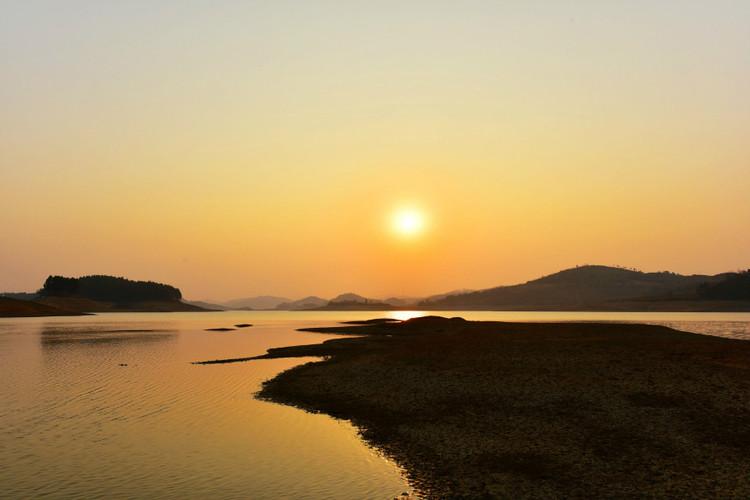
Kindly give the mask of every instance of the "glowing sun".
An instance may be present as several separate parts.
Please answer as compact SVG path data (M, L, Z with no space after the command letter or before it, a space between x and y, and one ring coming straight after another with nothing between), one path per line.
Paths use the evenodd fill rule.
M393 230L400 235L405 236L414 236L419 234L424 230L425 222L424 216L420 211L412 209L403 209L398 211L393 215L392 224Z

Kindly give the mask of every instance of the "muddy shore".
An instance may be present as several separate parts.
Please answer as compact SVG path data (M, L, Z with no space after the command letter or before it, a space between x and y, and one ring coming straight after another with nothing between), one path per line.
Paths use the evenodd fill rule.
M750 498L750 342L685 333L658 326L628 324L472 322L428 316L399 323L378 322L307 330L329 333L349 333L360 337L330 340L318 345L274 349L261 358L324 356L324 361L300 365L266 382L258 397L353 421L365 439L404 466L416 490L428 498L642 497L647 496Z

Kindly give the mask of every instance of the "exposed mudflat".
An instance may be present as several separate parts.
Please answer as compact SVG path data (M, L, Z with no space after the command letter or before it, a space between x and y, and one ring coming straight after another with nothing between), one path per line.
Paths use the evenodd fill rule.
M314 345L272 349L263 358L322 356L325 360L296 367L266 382L259 397L350 420L359 426L365 438L405 466L414 486L426 497L599 497L603 496L750 497L750 353L750 342L678 332L665 327L633 324L471 322L429 316L398 323L375 323L306 330L358 335Z

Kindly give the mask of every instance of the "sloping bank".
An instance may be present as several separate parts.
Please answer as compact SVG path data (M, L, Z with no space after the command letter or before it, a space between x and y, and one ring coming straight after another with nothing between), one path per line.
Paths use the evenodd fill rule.
M295 367L266 382L259 397L354 421L364 438L405 466L416 489L429 498L674 496L679 497L750 497L750 346L748 342L685 333L658 326L627 324L548 324L481 322L429 317L394 324L382 323L313 329L320 332L357 334L363 337L330 340L319 345L271 349L263 358L325 356L325 360Z

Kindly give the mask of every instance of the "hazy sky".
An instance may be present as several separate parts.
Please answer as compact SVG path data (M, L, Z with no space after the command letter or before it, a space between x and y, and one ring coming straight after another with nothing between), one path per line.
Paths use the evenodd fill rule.
M513 283L582 263L620 264L650 270L707 273L750 267L750 1L733 1L360 2L346 1L188 2L0 1L0 290L36 290L48 274L112 274L179 285L186 297L216 299L265 293L295 296L353 291L373 296L419 294ZM393 233L388 219L401 206L416 207L427 219L424 233L407 238Z

